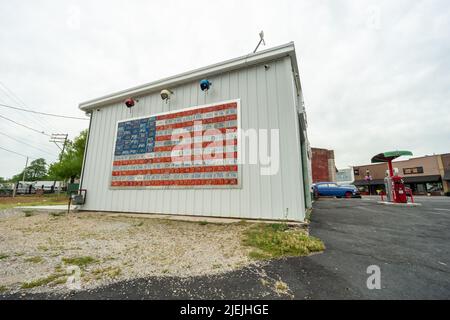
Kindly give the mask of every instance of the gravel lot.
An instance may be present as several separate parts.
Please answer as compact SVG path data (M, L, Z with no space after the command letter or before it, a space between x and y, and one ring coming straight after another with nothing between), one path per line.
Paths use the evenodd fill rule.
M13 209L0 210L0 292L23 292L32 293L53 291L62 292L69 291L66 283L69 272L67 268L74 264L81 268L81 289L89 289L119 281L152 276L173 276L184 277L219 274L240 268L253 263L248 257L248 248L241 246L241 235L247 226L238 223L228 224L218 224L117 216L95 213L78 213L64 214Z

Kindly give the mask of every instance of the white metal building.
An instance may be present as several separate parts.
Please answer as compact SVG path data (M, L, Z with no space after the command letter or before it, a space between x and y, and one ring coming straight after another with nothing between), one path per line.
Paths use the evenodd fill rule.
M300 221L304 220L306 208L310 208L310 150L306 130L306 117L294 44L288 44L233 59L81 103L78 108L90 114L90 126L81 179L80 189L86 189L86 201L81 210L189 215L238 218ZM212 106L230 111L232 122L236 121L238 129L279 129L279 170L273 175L261 175L261 169L267 165L259 160L254 165L245 160L233 173L220 172L215 174L228 179L220 179L220 185L200 185L196 182L184 182L176 187L166 186L165 183L176 184L170 174L162 175L167 179L163 184L149 173L150 166L154 172L175 172L159 169L162 163L151 163L153 147L166 150L164 146L158 145L157 138L147 136L155 130L170 131L172 124L186 120L160 120L191 116L190 110L205 114ZM147 149L138 149L138 141L133 139L141 133L148 142ZM248 156L249 144L242 135L236 142ZM198 82L207 78L212 84L207 93L201 90ZM171 90L170 100L162 101L160 93L164 89ZM138 102L131 108L125 107L124 100L132 98ZM206 184L211 182L211 173L201 173L196 176L207 177ZM141 124L141 131L129 131ZM140 175L124 177L135 172ZM178 180L184 174L175 174Z

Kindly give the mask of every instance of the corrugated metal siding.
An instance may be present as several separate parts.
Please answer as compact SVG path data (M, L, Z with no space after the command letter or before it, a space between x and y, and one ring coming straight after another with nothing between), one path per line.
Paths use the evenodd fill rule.
M179 214L256 219L277 219L304 220L304 200L299 131L294 95L291 59L287 57L270 63L270 67L267 71L262 64L208 78L214 83L212 89L205 95L199 88L198 81L172 88L174 92L169 104L162 101L158 92L139 98L139 103L133 108L132 113L124 107L122 103L114 104L93 112L89 146L86 156L83 187L87 189L87 198L83 210ZM277 175L269 176L260 176L260 164L254 165L246 164L242 165L242 189L200 189L113 190L109 188L115 130L118 121L125 119L227 100L241 98L241 129L280 129L280 169Z

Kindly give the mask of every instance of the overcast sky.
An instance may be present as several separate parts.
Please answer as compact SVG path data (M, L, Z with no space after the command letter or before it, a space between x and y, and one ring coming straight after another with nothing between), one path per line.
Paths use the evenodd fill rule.
M367 163L373 154L393 149L409 149L417 156L428 154L450 152L450 1L436 1L338 1L229 1L12 1L0 0L0 103L18 106L25 102L26 106L39 111L82 116L77 103L109 93L249 53L255 48L261 28L265 31L267 48L291 41L295 42L309 125L309 138L312 146L334 149L338 168ZM48 141L48 137L0 119L0 146L35 158L44 156L49 163L55 160L59 149ZM66 120L36 116L0 107L1 115L47 133L68 133L71 139L89 125L88 121ZM26 158L0 150L0 176L9 177L22 170ZM35 147L30 147L3 135L5 134ZM2 84L14 93L8 92Z

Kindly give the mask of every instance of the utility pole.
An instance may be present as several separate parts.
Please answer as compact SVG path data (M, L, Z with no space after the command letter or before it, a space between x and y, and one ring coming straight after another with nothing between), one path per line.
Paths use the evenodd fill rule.
M48 141L55 143L61 151L59 158L60 161L62 157L67 143L68 135L69 134L51 134L51 139ZM53 187L53 191L54 191L56 183L56 180L54 180ZM60 190L61 186L59 186L58 191L58 195L60 192ZM62 144L62 149L60 146L61 142Z
M29 157L27 155L26 163L23 174L22 180L22 184L26 183L25 182L25 177L26 171L28 164Z
M22 180L22 184L24 188L25 186L25 177L26 171L28 164L29 157L27 156L25 167L23 173ZM13 196L14 198L17 192L17 185L18 184L14 183Z

